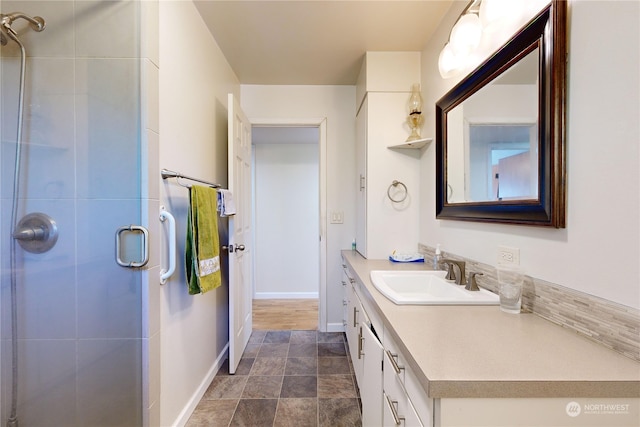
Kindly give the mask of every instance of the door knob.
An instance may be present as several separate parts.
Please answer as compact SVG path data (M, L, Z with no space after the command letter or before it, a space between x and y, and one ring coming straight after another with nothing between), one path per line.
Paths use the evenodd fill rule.
M228 253L232 253L235 251L244 251L245 249L245 245L240 244L235 246L235 247L232 245L225 246L227 245L222 246L221 249L230 252Z

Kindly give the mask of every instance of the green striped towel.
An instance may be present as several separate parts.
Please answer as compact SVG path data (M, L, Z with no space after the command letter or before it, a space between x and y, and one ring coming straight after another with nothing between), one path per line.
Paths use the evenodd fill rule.
M194 185L190 187L190 203L187 215L187 231L185 255L186 278L190 295L206 292L221 286L221 280L217 210L217 191L209 187Z

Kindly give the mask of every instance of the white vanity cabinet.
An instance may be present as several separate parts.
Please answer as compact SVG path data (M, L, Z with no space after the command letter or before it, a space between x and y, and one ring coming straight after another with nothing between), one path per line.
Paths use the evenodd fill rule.
M349 300L352 286L351 285L351 279L347 273L347 269L346 264L342 264L343 269L341 283L343 292L342 305L342 312L343 314L342 321L345 333L348 333L349 317L350 308L349 307Z
M375 288L369 279L371 271L388 269L397 270L412 269L416 267L393 264L386 260L367 260L352 251L342 251L347 276L356 279L346 288L352 293L349 302L356 310L355 327L349 335L349 345L354 348L353 363L359 373L357 380L361 391L364 426L443 427L473 426L482 427L517 425L525 420L527 424L542 427L600 425L615 427L637 426L640 401L638 390L640 379L637 362L534 315L524 314L507 318L497 307L459 307L399 306L387 301ZM468 355L460 346L473 349L478 354ZM485 334L481 331L490 331L490 340ZM376 335L371 328L366 325L374 325Z
M385 405L384 414L384 427L401 425L408 427L433 426L433 399L429 399L406 361L405 357L394 340L390 331L385 327L384 335L384 379L383 383Z
M361 338L361 327L363 315L363 310L358 297L357 296L354 289L354 283L348 285L348 297L347 304L348 312L346 329L345 331L351 358L357 383L360 385L362 381L362 372L363 366L360 362L361 358L360 354L360 348L362 343Z
M345 319L345 330L357 384L359 388L362 405L362 418L363 426L372 427L384 426L429 427L433 426L433 401L427 398L417 379L405 361L405 357L396 344L391 334L384 325L376 310L367 303L366 291L347 266L343 262L343 283L346 306Z
M345 330L357 384L359 388L362 405L362 418L363 426L382 426L383 395L383 378L382 365L383 355L382 336L383 326L375 313L359 295L359 284L349 273L348 269L344 267L344 275L347 285L347 312Z

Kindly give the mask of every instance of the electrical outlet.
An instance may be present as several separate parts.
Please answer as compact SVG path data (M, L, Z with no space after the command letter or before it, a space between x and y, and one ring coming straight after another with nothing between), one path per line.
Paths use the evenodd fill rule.
M502 246L498 246L498 264L505 264L520 265L520 256L519 249L517 248Z

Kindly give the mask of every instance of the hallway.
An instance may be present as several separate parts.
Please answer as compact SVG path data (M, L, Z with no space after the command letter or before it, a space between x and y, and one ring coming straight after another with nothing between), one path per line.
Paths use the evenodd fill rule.
M254 330L235 375L229 375L227 361L217 374L188 422L186 427L241 426L361 426L361 419L359 397L345 338L343 333L325 333L312 330Z

